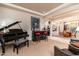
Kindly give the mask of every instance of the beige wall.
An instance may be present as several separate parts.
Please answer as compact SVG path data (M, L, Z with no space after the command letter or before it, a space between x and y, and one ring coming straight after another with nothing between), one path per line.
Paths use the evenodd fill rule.
M13 9L2 7L0 7L0 29L2 26L2 22L5 22L6 24L7 25L12 23L18 20L23 22L21 23L20 24L23 29L24 30L28 31L28 32L30 36L29 35L29 40L31 40L31 35L32 37L31 32L32 34L31 29L31 16L34 16L40 18L40 24L41 22L40 26L41 25L43 24L41 23L43 20L43 18L39 16L25 12ZM11 28L19 28L18 25L16 25Z

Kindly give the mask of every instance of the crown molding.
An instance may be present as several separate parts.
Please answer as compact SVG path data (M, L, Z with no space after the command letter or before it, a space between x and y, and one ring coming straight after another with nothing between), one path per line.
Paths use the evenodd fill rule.
M37 12L33 10L19 6L14 4L8 3L1 3L4 5L14 8L18 9L31 13L38 15L43 16L43 17L51 15L53 13L57 13L55 12L62 10L60 9L66 8L73 5L75 4L67 3L62 4L54 9L51 10L46 13L42 14L44 13Z
M4 5L15 8L26 11L26 12L30 12L34 14L36 14L42 16L46 16L50 14L63 7L70 4L65 3L67 4L63 4L59 6L54 9L51 9L53 10L46 12L48 13L43 14L39 12L37 12L33 10L19 6L15 5L16 4L6 3L1 3Z
M9 3L1 3L4 5L11 7L22 10L28 12L35 14L42 16L43 16L43 14L32 10L30 9L19 6Z
M64 9L63 12L61 12L62 10L57 14L58 13L52 14L49 16L47 17L53 20L54 19L64 18L69 16L70 15L75 15L79 13L79 4L74 4L69 7Z
M46 16L54 12L55 12L60 9L71 4L67 3L65 4L63 4L59 6L54 9L53 9L48 12L43 15Z

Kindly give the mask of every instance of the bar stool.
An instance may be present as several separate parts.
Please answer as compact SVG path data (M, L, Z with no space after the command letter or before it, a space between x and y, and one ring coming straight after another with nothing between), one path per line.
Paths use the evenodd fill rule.
M46 40L48 35L48 32L44 31L46 32L43 32L44 39Z
M35 34L37 42L38 41L40 41L41 32L40 34L40 32L36 32Z

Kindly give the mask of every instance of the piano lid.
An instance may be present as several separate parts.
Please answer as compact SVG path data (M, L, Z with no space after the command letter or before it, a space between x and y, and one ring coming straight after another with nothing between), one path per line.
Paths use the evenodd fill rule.
M10 28L10 27L15 25L19 23L21 23L21 21L17 21L13 23L12 23L7 26L0 28L0 31L2 31L2 30Z

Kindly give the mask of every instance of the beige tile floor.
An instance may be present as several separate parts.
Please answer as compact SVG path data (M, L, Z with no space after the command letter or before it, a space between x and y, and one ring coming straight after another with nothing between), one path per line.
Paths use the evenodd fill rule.
M52 39L48 39L48 41L42 40L41 42L32 42L32 41L30 41L30 46L28 47L26 46L21 48L21 49L19 49L19 54L16 54L16 52L15 53L13 53L13 47L12 46L10 46L6 48L6 53L5 53L5 56L54 56L54 45L60 46L59 47L67 47L69 45L65 43L54 40L52 40L52 39L55 39L55 37L52 37ZM0 55L1 55L1 47L0 47ZM56 38L57 38L57 37ZM59 38L60 39L60 38Z

